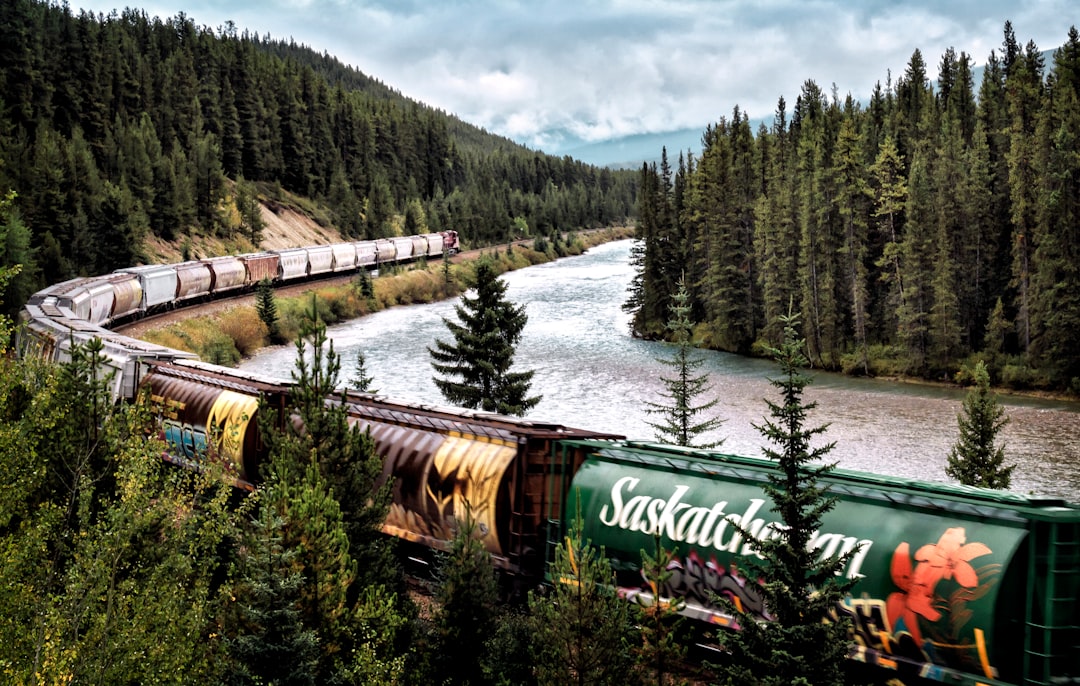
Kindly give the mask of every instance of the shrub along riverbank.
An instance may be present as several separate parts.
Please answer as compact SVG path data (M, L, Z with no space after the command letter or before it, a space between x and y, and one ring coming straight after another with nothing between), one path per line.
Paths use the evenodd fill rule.
M321 321L327 325L356 318L394 306L424 303L455 297L468 288L473 270L472 259L451 264L436 260L383 269L376 279L362 272L347 283L323 286L312 284L311 289L298 296L276 298L278 337L272 337L265 323L261 320L254 304L239 305L210 315L192 317L162 327L149 330L140 337L149 342L195 353L204 361L227 366L236 366L242 358L265 346L293 341L297 337L302 321L310 315L313 301ZM580 254L592 246L633 236L633 227L627 226L570 234L566 242L555 243L541 238L529 245L497 246L477 252L475 257L488 256L499 274Z

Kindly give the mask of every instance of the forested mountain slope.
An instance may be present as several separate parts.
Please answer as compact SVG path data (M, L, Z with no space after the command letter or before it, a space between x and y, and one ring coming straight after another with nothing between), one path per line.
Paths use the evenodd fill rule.
M1066 40L1048 65L1033 41L1022 47L1006 21L1002 48L990 54L980 85L974 83L971 56L950 50L939 59L937 88L932 87L923 55L916 49L902 75L877 86L866 107L806 81L791 110L781 97L772 127L753 130L740 107L705 130L700 157L644 166L641 172L638 273L627 309L635 313L634 328L642 336L661 336L676 282L685 274L701 336L714 348L743 352L780 341L780 317L792 307L800 316L813 365L864 374L899 374L951 379L977 357L985 359L998 382L1022 388L1080 389L1080 148L1080 39L1075 28L1061 31Z
M526 231L536 234L616 222L634 213L636 177L530 151L400 95L389 87L314 50L225 27L218 31L198 26L183 14L165 21L132 9L106 16L74 15L66 5L32 0L12 0L0 6L0 188L17 194L0 222L4 229L0 265L22 264L24 269L4 294L5 307L17 307L36 287L82 274L98 274L153 258L150 241L178 243L188 255L259 247L258 199L265 205L294 207L347 236L369 238L428 230L457 229L466 245L494 244Z

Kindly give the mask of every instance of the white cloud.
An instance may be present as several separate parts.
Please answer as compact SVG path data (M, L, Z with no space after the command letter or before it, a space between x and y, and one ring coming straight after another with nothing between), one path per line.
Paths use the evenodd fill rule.
M447 2L381 0L247 0L226 5L209 0L157 1L147 12L170 17L182 10L199 24L216 27L232 19L239 29L297 41L329 53L404 93L492 131L553 152L576 139L593 141L701 126L730 114L735 104L752 117L770 117L781 95L792 105L804 82L812 78L827 93L835 82L840 94L866 98L877 82L901 75L914 49L920 49L932 77L946 47L969 53L978 65L1001 44L1003 23L1011 18L1019 42L1033 40L1044 49L1064 42L1069 26L1080 20L1080 8L1071 0L958 0L942 3L932 0L889 1L806 0L463 0ZM107 11L114 4L107 0L74 0L74 6Z

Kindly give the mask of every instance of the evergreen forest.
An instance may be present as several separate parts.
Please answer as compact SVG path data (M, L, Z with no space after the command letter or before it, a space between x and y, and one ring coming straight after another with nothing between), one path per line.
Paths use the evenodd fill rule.
M949 49L939 58L936 81L920 50L914 51L902 75L877 83L866 104L806 80L791 109L781 96L771 123L752 131L748 113L739 108L704 130L700 156L680 153L673 169L666 150L659 164L645 164L640 172L638 242L632 257L637 270L627 303L635 335L660 338L680 279L685 278L698 337L714 349L758 354L782 340L781 319L791 304L800 316L812 366L858 374L969 380L978 359L984 360L995 384L1080 393L1080 157L1080 37L1073 27L1049 59L1031 40L1023 47L1006 21L1003 45L990 53L977 84L972 56Z
M23 265L3 296L12 312L37 288L79 275L96 275L144 261L146 241L156 239L186 246L196 239L217 239L223 250L258 250L259 222L250 218L253 197L270 207L302 198L314 219L354 239L454 229L468 247L501 243L522 235L543 235L619 222L635 212L636 173L609 170L533 151L410 99L328 55L297 44L251 34L230 24L216 29L200 26L182 13L166 21L134 8L106 15L74 14L65 3L13 0L0 4L0 189L14 192L14 215L2 225L0 266Z

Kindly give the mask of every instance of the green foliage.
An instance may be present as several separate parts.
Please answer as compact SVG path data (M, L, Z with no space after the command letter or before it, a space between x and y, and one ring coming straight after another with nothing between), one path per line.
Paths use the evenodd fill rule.
M37 261L31 246L31 232L23 222L14 205L16 197L15 191L9 191L5 197L0 198L0 272L3 276L0 280L0 302L5 303L4 310L9 316L15 314L32 293L37 279Z
M451 548L441 565L437 596L439 607L435 621L439 639L437 651L439 665L438 672L444 683L457 684L483 684L483 666L486 655L486 644L498 615L498 589L492 560L484 547L475 521L467 507L465 518L460 521L451 543Z
M32 362L7 358L0 375L0 460L5 476L0 503L0 668L13 683L68 681L84 683L182 683L188 680L215 681L223 645L214 638L216 580L222 569L216 553L232 533L227 488L214 470L201 474L178 471L161 463L163 447L153 435L144 407L113 406L107 390L109 379L102 374L103 347L97 342L73 350L72 363L45 369Z
M374 298L374 289L371 276L367 269L361 269L357 275L356 279L357 287L361 296L368 299Z
M698 397L709 390L708 373L695 375L695 371L704 363L704 359L693 355L694 344L691 340L692 326L688 296L684 283L681 279L669 307L671 315L667 325L677 348L671 358L658 358L658 361L674 369L674 377L660 377L667 390L664 396L670 402L664 403L647 402L647 413L661 416L663 421L658 423L648 422L656 431L656 440L685 447L712 448L719 446L723 440L695 445L696 438L706 432L716 429L723 421L716 417L706 417L699 420L699 416L710 411L719 402L716 398L698 405L693 404Z
M314 684L319 653L318 636L315 630L304 625L299 608L304 577L296 567L298 549L285 547L285 519L268 507L262 507L245 531L234 574L236 583L231 590L234 634L225 638L230 657L227 680L231 684L252 684L274 682L283 684Z
M352 388L362 392L377 394L378 390L371 387L374 379L368 373L365 356L362 350L358 350L356 356L356 361L354 373L351 383Z
M633 648L637 641L631 605L618 597L614 589L614 576L604 553L582 539L582 524L579 516L571 527L563 544L556 548L554 562L550 570L552 585L549 593L530 592L529 600L532 623L534 661L537 682L542 685L581 684L617 686L633 685Z
M265 324L271 340L276 343L281 335L279 330L277 307L271 282L267 277L257 283L256 290L255 307L260 320Z
M337 386L340 363L313 303L298 340L294 386L286 416L295 415L302 423L286 422L283 429L277 424L282 418L264 402L260 408L260 431L271 458L258 506L270 510L259 517L282 519L282 549L289 552L289 570L302 576L297 601L302 629L291 632L298 641L306 631L315 631L320 652L314 671L316 683L353 679L393 679L404 668L397 646L398 634L410 610L400 590L403 582L388 540L379 533L390 502L390 484L381 483L381 463L370 435L349 424L345 407L324 402ZM240 585L253 588L258 578L241 578Z
M260 193L265 208L276 211L281 191L318 200L307 205L307 215L355 239L454 227L472 245L501 244L513 216L530 226L567 230L609 225L634 214L634 174L588 166L569 158L543 155L401 96L390 87L314 49L228 27L200 27L189 16L151 17L135 9L106 16L37 0L12 0L1 13L7 59L0 66L0 78L7 86L0 146L9 163L3 168L4 184L18 192L18 206L45 283L54 283L81 273L100 274L131 263L149 234L169 242L194 237L229 237L236 227L253 246L261 240ZM41 284L29 261L20 259L32 289Z
M513 607L503 610L495 620L486 642L481 667L484 681L495 686L532 686L537 683L532 656L532 648L534 641L531 618L519 608Z
M650 590L650 597L639 595L635 597L640 615L639 623L643 643L638 651L639 663L655 676L657 686L676 683L671 673L676 665L685 658L687 651L678 632L681 621L680 612L685 608L685 600L681 598L664 598L662 592L673 575L671 568L674 559L674 551L666 550L662 547L659 532L654 537L654 549L650 551L642 550L642 574Z
M763 487L780 519L775 536L759 539L742 530L757 556L745 558L747 579L759 579L759 591L772 621L760 622L753 615L736 610L741 629L731 635L728 644L733 659L728 674L733 684L833 684L842 685L841 666L848 653L848 625L843 621L833 621L833 609L855 582L839 576L853 552L822 559L808 544L821 527L822 516L834 507L836 498L828 495L818 480L836 466L830 463L816 464L832 449L833 443L811 449L810 440L824 432L827 426L806 427L807 414L817 405L802 398L810 379L800 370L808 363L803 351L806 343L796 335L797 315L784 317L784 342L772 351L782 374L770 383L780 391L781 402L767 401L771 416L757 429L775 447L765 447L765 455L778 463L779 473L770 475Z
M235 205L240 218L240 227L247 239L254 245L259 245L262 239L262 232L265 227L265 223L261 215L261 207L258 200L257 192L253 184L241 178L237 179L235 187Z
M957 416L960 436L949 452L946 474L965 485L1004 489L1008 488L1015 465L1005 466L1005 445L995 446L996 438L1008 421L1004 408L990 389L988 372L984 363L979 360L973 372L974 385L963 402L963 412Z
M941 380L951 378L969 357L983 357L1002 383L1051 390L1080 387L1080 350L1073 342L1080 323L1080 183L1080 162L1075 154L1080 135L1080 33L1071 29L1049 64L1034 43L1021 44L1005 22L1005 58L990 55L976 96L971 56L948 49L942 57L934 87L923 55L915 49L901 78L875 87L869 104L829 94L812 80L803 83L790 116L784 98L779 99L772 125L753 134L740 107L703 131L701 155L671 170L664 150L659 165L644 165L639 175L637 243L630 256L634 271L626 304L634 336L661 338L678 275L684 274L694 321L710 347L738 353L752 352L760 340L775 347L782 337L778 322L793 295L802 318L807 356L815 366L863 375L896 374ZM872 350L888 351L875 367Z
M464 294L455 309L460 323L443 319L453 338L453 344L437 339L434 348L429 348L434 371L445 376L435 378L436 385L449 402L465 407L504 414L522 416L540 401L540 396L529 397L528 392L533 372L511 372L515 350L527 320L523 306L517 306L505 299L506 285L497 275L491 262L482 258L476 263L474 297Z
M391 501L390 484L382 481L382 461L375 451L374 442L369 433L349 423L345 405L327 405L324 400L336 392L340 370L340 360L326 334L326 328L313 308L296 343L297 352L296 369L292 374L294 386L291 398L293 409L303 422L303 433L290 429L283 438L273 437L268 442L272 450L280 442L301 456L313 455L334 494L343 507L344 528L354 559L363 560L362 581L396 588L400 574L393 561L388 541L379 533Z

